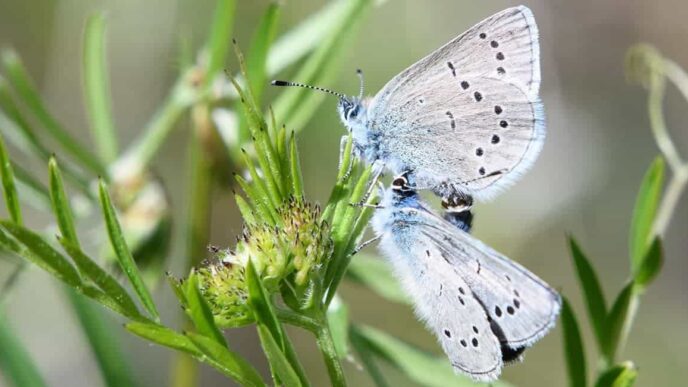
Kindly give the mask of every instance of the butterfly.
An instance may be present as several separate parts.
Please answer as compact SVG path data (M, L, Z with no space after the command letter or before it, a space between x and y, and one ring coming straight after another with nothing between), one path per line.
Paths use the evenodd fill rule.
M531 272L483 243L460 228L437 215L421 202L417 192L409 185L406 175L394 179L391 188L385 191L383 198L371 221L380 247L390 263L394 273L413 302L416 314L435 335L456 372L466 374L478 381L492 381L497 379L504 364L520 359L523 352L550 331L555 323L561 307L561 299L557 292Z
M409 67L391 80L372 98L363 98L362 75L360 96L350 97L322 88L287 81L272 81L273 85L307 87L339 96L338 111L342 121L353 136L355 151L366 160L390 170L395 176L405 172L416 187L430 189L442 198L444 206L460 211L470 209L474 199L487 200L512 184L529 169L537 157L544 143L545 127L543 106L538 95L541 81L538 30L532 13L525 5L504 10L489 17Z

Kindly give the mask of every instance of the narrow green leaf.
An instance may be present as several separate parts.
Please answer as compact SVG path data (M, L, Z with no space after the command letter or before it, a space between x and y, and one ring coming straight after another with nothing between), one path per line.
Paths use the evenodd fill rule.
M217 0L214 16L209 35L207 39L206 48L208 51L209 56L206 74L205 84L210 85L219 71L222 69L225 64L232 32L235 15L236 0Z
M391 272L391 268L387 262L381 258L358 253L351 261L348 267L347 276L351 279L366 286L387 300L394 302L406 304L410 304L410 300L406 295L398 282Z
M641 265L652 237L651 233L656 211L661 195L664 177L665 163L662 157L658 155L650 166L643 179L637 196L632 218L630 232L630 237L631 271L635 274Z
M99 154L107 164L117 159L118 147L113 117L111 109L110 88L107 65L105 42L105 18L103 14L97 14L87 19L83 45L83 84L86 103L97 150Z
M603 346L603 352L608 362L613 362L618 348L619 342L623 335L624 327L633 297L634 282L629 282L617 297L608 315L606 323L606 339Z
M302 386L298 376L292 367L267 327L263 324L259 323L257 326L258 331L264 351L273 372L278 378L282 385L289 386Z
M127 362L120 346L120 341L117 337L118 331L112 329L111 322L102 316L102 311L98 309L81 295L77 293L71 288L65 288L67 294L82 328L85 333L101 372L106 386L112 387L123 386L135 386L138 384L129 371L129 366Z
M7 322L7 318L0 308L0 369L2 369L6 381L17 387L43 387L47 385L39 372L37 367L27 350L18 339Z
M290 171L291 181L293 193L296 198L303 198L304 194L303 187L303 181L300 164L299 157L295 138L295 134L292 130L289 143L289 153Z
M354 326L354 334L364 340L374 353L407 375L411 380L422 385L432 387L461 386L475 386L476 384L467 377L455 374L447 358L443 356L437 357L431 355L383 332L367 326ZM492 387L501 387L509 385L503 382L498 381L492 383Z
M349 334L351 343L355 350L364 368L367 372L376 387L388 387L389 385L386 381L383 374L380 370L375 361L373 351L367 344L365 340L356 335L355 330L351 330L354 331Z
M578 244L572 236L569 236L569 245L577 275L583 291L589 317L593 326L598 345L601 346L605 339L605 322L607 315L606 304L602 289L595 271L590 262Z
M135 320L142 320L146 318L141 314L134 301L124 288L116 279L104 270L88 256L83 253L79 247L75 246L68 240L60 238L59 241L65 250L72 258L80 272L96 285L120 307L124 315Z
M67 284L76 288L82 285L80 277L76 269L70 264L68 260L46 242L42 237L35 233L10 221L0 221L0 243L3 247L32 262ZM16 241L12 240L5 232L9 233Z
M569 386L574 387L585 387L587 384L587 377L585 356L582 339L580 333L579 327L574 312L567 299L564 298L562 307L561 316L563 335L564 352L567 364L567 370L568 374Z
M266 65L267 55L270 47L274 39L278 24L281 6L281 2L273 0L268 6L260 21L252 41L246 60L246 67L251 70L247 75L248 79L247 85L251 90L257 107L261 106L262 95L264 90L267 85ZM240 143L243 143L247 137L248 132L246 127L247 123L246 117L241 117L239 132L240 134Z
M183 282L173 276L173 275L167 271L166 276L168 283L179 302L184 308L189 304L186 298L184 286Z
M630 387L634 385L637 375L637 369L633 363L629 361L627 361L611 368L603 373L598 379L594 387Z
M254 212L250 205L249 205L241 195L234 194L235 201L240 212L243 222L248 225L255 224L256 220Z
M251 182L257 195L270 199L270 204L273 208L277 208L280 203L279 199L278 194L272 195L265 183L265 179L261 176L259 174L253 161L246 151L242 147L241 151L244 162L248 170L251 177Z
M213 340L222 346L227 347L226 341L222 333L215 324L213 315L199 288L198 278L196 274L191 274L185 284L185 294L188 307L187 312L197 330L200 334Z
M157 321L159 321L159 314L152 298L142 279L139 271L127 245L109 195L104 181L100 180L99 185L99 194L103 215L105 220L110 241L117 258L119 265L130 281L140 300L151 315Z
M23 223L22 218L21 209L15 183L13 168L2 137L0 135L0 177L2 181L3 193L7 209L12 221L20 225Z
M274 226L277 222L278 216L275 208L271 204L271 200L268 196L258 192L255 185L250 184L242 177L236 174L234 176L237 182L246 195L261 220L266 221L270 221Z
M96 174L105 175L106 171L105 168L95 156L83 146L76 141L57 121L48 111L43 102L39 94L32 83L31 79L16 53L13 51L6 50L1 53L7 77L13 87L21 99L27 106L45 128L48 134L52 137L73 157L92 172Z
M646 253L635 275L634 280L635 284L641 289L642 289L649 285L656 277L659 273L663 264L663 248L661 239L658 235L653 241Z
M347 305L342 302L338 297L335 297L327 310L327 321L337 354L340 359L346 358L349 353L348 345L349 341L348 335L349 329L349 314Z
M202 356L201 352L188 337L161 325L152 323L136 322L125 324L126 329L136 335L154 343L170 348L171 348L196 356Z
M280 348L284 349L284 335L279 322L274 311L269 295L265 289L253 263L253 259L249 259L246 269L246 275L249 294L248 302L251 307L258 322L264 324L278 343Z
M257 371L244 359L240 356L214 340L205 336L187 332L187 336L193 343L205 356L204 360L227 376L235 380L242 386L263 386L265 385Z
M49 171L50 193L52 206L62 237L72 245L79 249L80 245L75 228L72 213L69 204L65 194L61 173L55 157L51 157L49 164Z

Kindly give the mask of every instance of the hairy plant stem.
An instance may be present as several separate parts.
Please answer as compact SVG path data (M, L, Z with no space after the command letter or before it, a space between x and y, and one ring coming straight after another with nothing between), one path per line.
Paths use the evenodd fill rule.
M345 376L337 354L326 317L323 313L318 319L320 322L320 328L315 332L317 344L323 356L331 383L332 386L346 386Z

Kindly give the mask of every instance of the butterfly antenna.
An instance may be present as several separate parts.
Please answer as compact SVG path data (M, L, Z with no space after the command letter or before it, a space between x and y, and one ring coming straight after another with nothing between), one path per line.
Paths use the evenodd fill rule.
M357 69L356 71L359 78L360 84L359 99L361 99L363 98L364 88L364 79L363 74L361 69Z
M344 94L333 91L325 88L299 83L279 80L273 80L270 85L284 87L288 86L292 86L301 87L314 90L331 94L339 97L340 98L347 98Z

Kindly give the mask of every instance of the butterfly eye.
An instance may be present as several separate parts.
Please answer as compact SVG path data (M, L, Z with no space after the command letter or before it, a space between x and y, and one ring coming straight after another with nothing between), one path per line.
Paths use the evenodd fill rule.
M349 114L348 115L349 119L357 117L357 116L359 112L359 107L360 106L356 105L349 110Z

